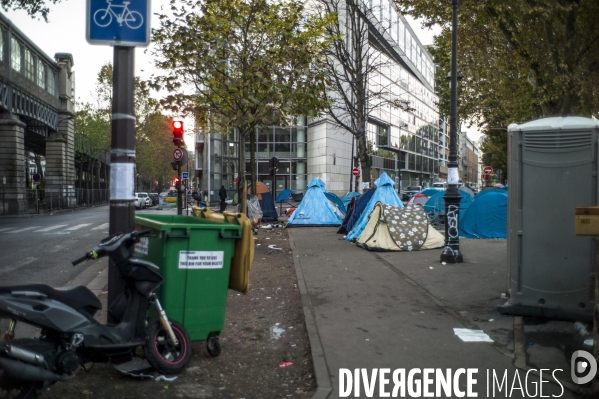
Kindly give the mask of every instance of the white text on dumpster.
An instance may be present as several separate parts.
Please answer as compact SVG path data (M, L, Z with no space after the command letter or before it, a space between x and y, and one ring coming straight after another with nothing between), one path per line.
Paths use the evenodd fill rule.
M223 251L180 251L179 256L179 269L219 269L223 268L223 261L224 255Z

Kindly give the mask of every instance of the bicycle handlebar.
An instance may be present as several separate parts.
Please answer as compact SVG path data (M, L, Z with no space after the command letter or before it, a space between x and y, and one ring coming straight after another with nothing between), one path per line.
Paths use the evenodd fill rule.
M73 261L72 260L72 265L74 266L90 258L91 251L87 253L84 256Z

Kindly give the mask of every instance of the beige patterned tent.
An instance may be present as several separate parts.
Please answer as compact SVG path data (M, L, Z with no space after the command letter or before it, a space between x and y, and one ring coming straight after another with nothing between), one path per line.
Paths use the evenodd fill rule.
M368 250L377 251L409 251L439 248L444 246L444 236L431 226L427 215L421 205L401 208L388 205L378 202L371 213L367 225L356 241L357 245Z

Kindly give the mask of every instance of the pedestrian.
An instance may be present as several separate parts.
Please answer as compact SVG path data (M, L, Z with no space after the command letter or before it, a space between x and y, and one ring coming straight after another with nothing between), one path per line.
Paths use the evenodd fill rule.
M223 184L221 187L219 191L220 203L220 212L223 213L226 209L227 203L226 205L227 192Z

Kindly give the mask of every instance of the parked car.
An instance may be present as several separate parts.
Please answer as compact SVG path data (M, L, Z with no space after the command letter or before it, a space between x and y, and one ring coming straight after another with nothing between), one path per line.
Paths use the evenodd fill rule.
M149 197L150 197L152 202L152 206L154 205L158 205L159 203L159 194L157 193L148 193Z
M447 188L447 183L445 182L434 182L431 187L434 188L436 188L442 190L446 190Z
M151 205L151 200L147 193L145 192L141 192L140 191L139 196L144 199L145 203L145 207L150 207Z
M408 186L403 190L401 198L403 200L408 200L417 193L421 191L423 187L419 186Z
M135 193L135 208L139 209L143 209L146 208L146 204L145 197L144 198L141 194L143 193Z

